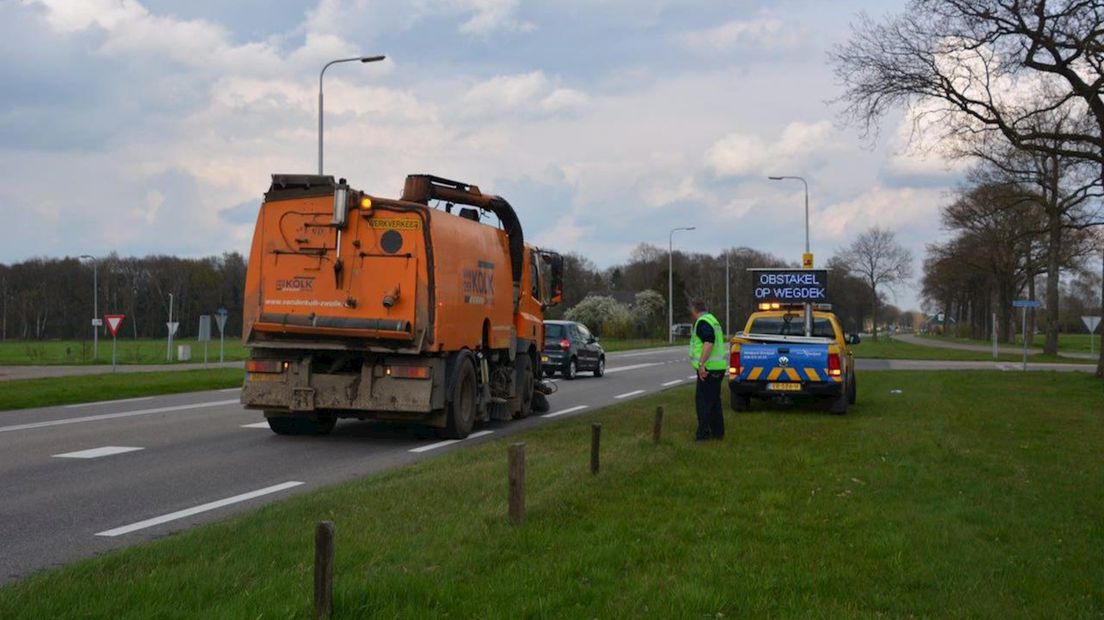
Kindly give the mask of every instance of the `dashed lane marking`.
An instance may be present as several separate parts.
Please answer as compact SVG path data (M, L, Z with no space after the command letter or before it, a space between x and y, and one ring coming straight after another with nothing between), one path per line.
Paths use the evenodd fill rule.
M681 379L676 379L678 380L669 381L661 384L662 387L667 387L675 385L680 383L685 380Z
M94 534L97 536L115 537L216 509L285 490L305 484L299 481L290 481L193 507Z
M485 430L472 433L465 439L456 439L446 440L411 449L408 451L414 453L420 453L448 446L463 441L477 438L492 434L495 432L491 430Z
M241 429L242 428L266 429L270 428L268 422L264 421L265 422L253 423L249 424L241 425Z
M90 459L143 450L142 447L107 446L103 447L72 452L52 455L53 457L58 458Z
M580 405L572 407L543 415L542 417L547 418L551 418L560 416L572 413L588 408L588 405Z
M78 408L101 405L126 403L152 400L154 396L150 396L146 397L140 397L136 398L101 401L90 402L65 405L64 408Z
M606 374L610 374L632 370L660 365L664 364L664 362L653 362L651 363L644 363L612 368L607 368L605 371Z
M614 399L622 399L637 395L642 394L646 392L646 390L641 389L614 396Z

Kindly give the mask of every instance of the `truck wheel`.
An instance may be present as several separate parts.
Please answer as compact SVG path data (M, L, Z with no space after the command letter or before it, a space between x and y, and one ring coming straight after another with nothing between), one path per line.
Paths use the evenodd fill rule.
M265 417L271 430L278 435L325 435L332 431L336 423L336 417L332 416L321 417L315 421L304 416L277 415Z
M577 375L577 362L574 357L569 360L568 365L564 368L563 373L564 378L570 380L576 379Z
M550 405L546 396L539 392L533 392L532 411L538 413L547 413L550 409Z
M838 415L843 415L847 413L849 399L848 396L848 390L845 388L838 397L833 398L830 402L828 410L831 414Z
M529 416L532 411L532 405L535 388L535 379L532 369L532 361L529 355L525 354L518 357L515 369L515 380L519 388L518 396L519 404L519 408L515 415L516 418L524 418Z
M848 403L852 405L856 404L857 396L857 389L856 382L857 380L852 377L849 383L848 394Z
M731 399L731 409L735 412L745 412L750 410L750 404L751 400L750 396L744 395L733 395Z
M593 373L595 377L603 377L605 370L605 357L600 357L597 365Z
M451 398L447 404L447 419L443 434L447 439L464 439L469 435L474 425L476 413L476 378L473 366L465 360L462 360Z

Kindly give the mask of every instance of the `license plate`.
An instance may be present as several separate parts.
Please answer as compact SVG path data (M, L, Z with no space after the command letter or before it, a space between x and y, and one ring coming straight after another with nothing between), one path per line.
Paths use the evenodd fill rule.
M542 362L547 362L549 361L549 357L547 356L542 356L541 359Z
M801 391L802 387L802 384L793 382L779 383L768 383L767 389L771 391Z

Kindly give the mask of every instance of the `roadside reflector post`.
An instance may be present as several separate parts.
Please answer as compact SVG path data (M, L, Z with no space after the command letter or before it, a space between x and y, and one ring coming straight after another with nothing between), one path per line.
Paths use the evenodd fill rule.
M317 524L315 534L314 602L314 618L319 619L329 619L332 615L332 596L333 574L334 544L334 523L330 521L322 521Z
M524 521L525 515L525 443L513 443L508 448L508 481L509 497L508 504L509 520L512 525L519 525Z
M662 427L664 411L663 406L656 406L655 417L653 432L653 440L656 444L660 441L662 433Z
M599 472L600 464L600 440L602 425L599 423L593 423L592 426L591 450L590 469L592 474L596 474Z

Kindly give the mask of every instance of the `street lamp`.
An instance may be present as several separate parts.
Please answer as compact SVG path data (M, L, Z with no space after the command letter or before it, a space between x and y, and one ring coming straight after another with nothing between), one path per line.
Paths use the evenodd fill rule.
M98 328L97 321L99 320L98 307L98 260L94 257L88 254L77 257L83 259L87 258L93 262L94 274L94 292L93 296L94 306L94 316L92 322L94 341L93 359L98 359Z
M668 296L669 304L669 319L668 323L669 339L669 344L673 344L673 262L672 258L673 246L673 233L679 231L690 231L695 230L695 227L678 227L670 230L669 235L669 292Z
M809 213L808 190L808 183L803 177L797 176L769 176L768 178L775 181L782 180L799 180L803 183L805 192L805 252L807 255L810 251L809 234Z
M334 64L348 62L357 61L365 63L381 61L387 58L383 55L376 56L365 56L332 60L324 65L320 71L319 82L318 107L318 174L323 175L323 77L327 68Z
M802 177L798 176L769 176L768 178L775 181L786 180L799 180L803 183L805 192L805 251L802 262L803 268L812 269L812 257L810 253L809 230L808 182ZM810 303L804 303L804 330L805 336L811 336L813 324L812 313L812 307Z

